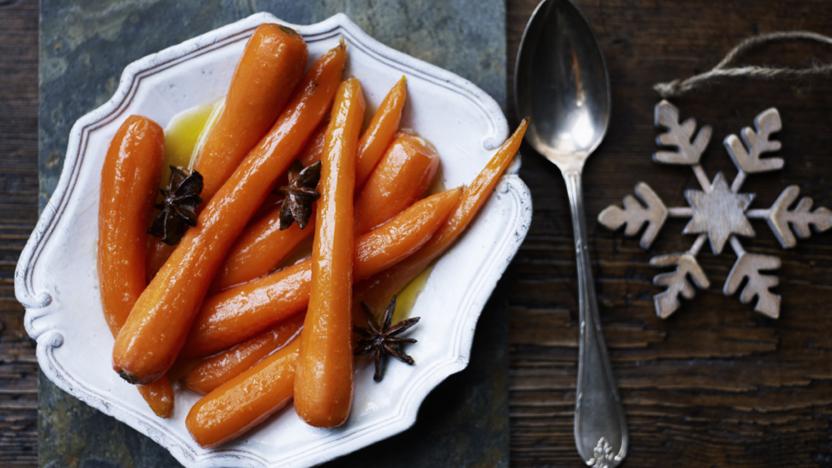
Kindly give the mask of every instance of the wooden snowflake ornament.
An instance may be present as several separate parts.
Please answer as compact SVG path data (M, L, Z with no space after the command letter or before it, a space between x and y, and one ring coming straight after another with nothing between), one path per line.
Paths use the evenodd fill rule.
M693 299L696 289L708 289L711 284L696 258L706 241L715 255L720 254L726 245L730 245L737 258L723 286L723 293L729 296L739 292L740 302L747 304L756 299L755 310L772 318L779 317L781 296L771 291L779 282L778 277L770 272L781 268L779 257L746 252L740 241L740 236L750 238L756 236L750 220L760 219L765 221L783 248L795 247L798 238L803 239L810 237L813 231L822 232L832 228L832 211L824 207L814 208L812 198L804 197L798 201L800 189L794 185L786 187L771 207L764 209L751 209L755 194L740 192L745 179L751 174L780 170L785 165L782 158L762 155L778 151L782 145L771 137L782 128L780 113L773 108L764 111L754 119L754 128L744 127L738 135L730 135L724 139L724 146L738 171L730 186L721 171L711 181L699 162L711 139L711 128L707 126L698 129L694 118L681 122L678 109L664 99L655 107L655 125L666 130L657 137L657 144L665 149L656 152L652 158L657 163L690 166L701 189L684 191L687 207L667 207L661 199L646 183L640 182L635 187L635 197L628 195L624 198L622 207L610 205L597 216L600 223L613 231L623 227L625 236L635 236L643 229L639 245L646 250L652 245L668 217L690 218L682 234L697 235L689 251L652 257L650 265L673 269L654 276L653 283L665 289L654 296L655 311L660 318L667 318L680 307L680 298Z

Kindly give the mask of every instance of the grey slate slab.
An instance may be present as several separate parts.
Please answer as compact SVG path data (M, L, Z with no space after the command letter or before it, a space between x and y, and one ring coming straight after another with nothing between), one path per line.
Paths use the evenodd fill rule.
M81 1L41 0L39 83L40 87L39 136L40 206L44 205L58 181L70 127L77 118L106 101L114 91L123 68L133 60L258 11L268 11L288 21L301 24L318 21L338 12L345 12L368 33L385 44L455 72L477 84L504 106L506 74L504 0L356 0L265 1L247 0L175 1L150 0L120 1L87 0ZM507 313L503 294L499 286L480 319L469 368L443 382L422 405L416 425L406 432L332 463L337 466L504 466L508 465L507 354ZM66 467L147 466L176 466L176 462L166 451L132 429L92 409L59 390L42 375L40 379L39 461L42 466Z

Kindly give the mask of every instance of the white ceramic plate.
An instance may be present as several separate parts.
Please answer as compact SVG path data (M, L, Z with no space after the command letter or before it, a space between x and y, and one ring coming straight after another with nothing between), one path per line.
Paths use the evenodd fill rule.
M59 387L97 409L124 422L165 447L183 464L195 466L237 465L256 466L272 465L289 466L319 463L353 451L405 430L414 423L420 403L438 383L467 365L476 322L495 285L525 237L531 218L531 194L516 174L520 162L515 163L466 235L438 262L411 312L423 319L413 333L420 341L408 349L418 363L413 368L391 360L382 384L372 382L370 367L357 370L354 409L349 423L337 430L320 430L305 425L289 408L237 442L212 451L199 447L189 436L183 420L198 395L182 391L178 393L173 417L167 420L155 417L136 391L111 370L112 338L102 317L95 263L100 170L107 147L118 126L128 114L143 114L165 126L177 112L218 99L224 94L241 51L257 24L282 21L262 12L138 60L125 68L116 94L102 106L78 120L72 128L61 178L17 264L15 286L17 299L26 306L25 327L30 336L37 341L37 359L45 375ZM371 109L403 73L408 77L409 98L403 125L414 128L435 144L442 158L444 186L453 187L469 182L508 134L507 124L498 105L480 89L458 76L391 49L370 38L342 13L317 24L304 26L288 24L305 36L312 59L335 45L342 36L348 43L350 56L347 74L360 78Z

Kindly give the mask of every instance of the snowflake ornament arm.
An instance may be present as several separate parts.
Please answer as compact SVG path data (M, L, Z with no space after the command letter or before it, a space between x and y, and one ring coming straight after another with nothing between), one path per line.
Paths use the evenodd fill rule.
M601 212L597 220L612 231L625 225L624 235L635 236L646 225L640 241L641 248L649 249L668 217L691 218L682 233L698 235L689 251L653 257L650 262L653 266L675 268L654 276L654 284L665 289L653 297L657 316L667 318L681 306L680 298L693 299L696 290L711 287L708 278L696 259L706 240L714 254L720 254L728 243L737 257L723 287L723 293L728 296L740 293L740 302L748 304L756 298L755 311L776 319L780 312L781 297L770 290L779 284L779 277L765 272L779 269L781 262L778 257L746 252L738 236L752 237L756 235L749 219L764 219L783 248L793 247L798 240L810 237L813 231L820 232L832 229L832 212L823 206L813 210L813 199L804 197L792 208L801 193L797 186L788 186L769 209L750 209L754 194L740 192L747 175L783 169L784 161L781 157L761 157L781 149L781 143L771 137L782 128L780 113L774 108L763 111L754 119L754 128L746 127L738 135L730 135L724 139L724 146L737 170L737 175L729 187L722 173L718 173L711 181L699 161L710 140L712 130L706 126L698 130L694 118L681 122L678 109L664 99L655 107L655 125L666 129L657 139L657 144L666 148L654 154L653 160L658 163L690 166L700 186L699 190L686 190L685 195L689 207L668 207L646 183L638 183L635 192L638 199L629 195L623 200L623 209L613 204Z
M703 153L710 141L712 130L708 125L696 132L696 121L692 118L680 123L679 110L668 101L663 100L656 106L654 114L655 125L665 127L666 131L657 137L657 144L661 146L676 147L675 151L659 151L654 154L654 159L658 162L666 164L697 165Z
M759 254L754 254L746 252L738 240L733 238L731 244L737 256L737 259L727 277L722 291L727 297L735 294L744 280L748 279L740 294L740 301L745 304L750 303L756 296L757 300L755 307L756 311L775 319L779 317L781 296L773 293L770 289L778 285L779 281L777 276L764 274L763 271L780 269L781 263L779 257Z
M640 240L640 246L644 249L648 249L657 236L668 216L668 210L657 194L646 183L642 182L636 185L635 192L636 198L628 194L623 200L623 209L614 205L609 206L600 213L598 219L605 226L611 229L617 229L625 225L625 236L635 236L646 222L647 226Z
M800 188L794 184L785 188L770 208L766 209L749 210L748 215L751 218L765 219L769 227L783 248L793 248L797 243L795 235L801 239L808 239L812 233L812 226L818 232L822 232L832 228L832 211L824 207L819 207L812 211L813 201L811 197L803 197L793 209L788 208L797 200L800 193Z
M737 168L738 173L731 188L735 193L739 190L748 174L758 173L779 170L784 166L784 159L775 157L763 159L759 158L763 153L778 151L781 147L781 142L770 139L771 135L781 130L782 124L779 112L774 108L770 108L758 115L755 119L755 131L748 127L743 128L740 133L743 140L732 134L725 138L723 145Z
M650 259L650 265L660 267L674 266L675 270L671 272L661 273L655 276L653 280L654 285L664 287L664 291L654 296L654 304L657 315L661 318L667 318L680 307L680 296L691 300L695 294L694 286L704 290L710 287L710 283L705 273L697 261L696 256L704 243L705 235L701 234L688 252L657 256Z

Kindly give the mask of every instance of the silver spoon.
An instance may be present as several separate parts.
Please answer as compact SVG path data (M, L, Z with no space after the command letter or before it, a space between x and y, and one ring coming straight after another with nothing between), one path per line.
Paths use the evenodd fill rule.
M609 80L603 56L588 23L576 7L567 0L543 0L537 7L526 26L515 71L515 96L518 115L532 117L526 138L535 150L559 168L564 178L569 197L576 249L579 292L580 339L574 434L577 450L586 464L595 467L613 468L621 463L627 453L628 433L601 328L588 249L581 180L584 163L604 138L608 126L611 104Z

